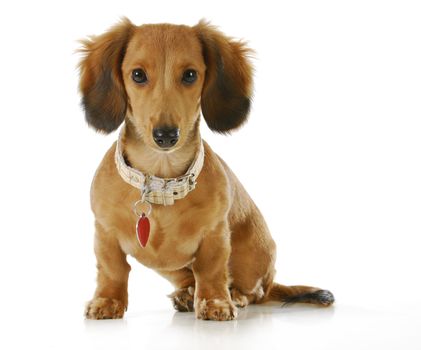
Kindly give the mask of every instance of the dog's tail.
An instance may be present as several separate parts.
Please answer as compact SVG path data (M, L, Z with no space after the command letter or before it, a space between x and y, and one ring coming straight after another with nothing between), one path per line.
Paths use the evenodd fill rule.
M264 301L278 301L282 302L286 305L296 303L308 303L315 304L323 306L329 306L334 303L335 300L333 295L330 291L308 286L285 286L277 283L273 283L269 288Z

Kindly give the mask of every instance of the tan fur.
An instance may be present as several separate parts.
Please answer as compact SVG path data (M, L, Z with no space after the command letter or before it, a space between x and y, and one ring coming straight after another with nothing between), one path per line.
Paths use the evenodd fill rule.
M150 216L151 236L145 249L138 244L135 232L137 218L132 209L132 204L140 198L139 190L125 183L119 175L114 162L115 143L108 151L98 169L92 184L91 200L96 222L95 251L98 263L98 284L93 300L87 305L86 316L93 319L122 317L128 303L127 284L130 267L125 259L128 254L169 280L177 288L171 297L180 311L190 311L194 292L194 307L197 317L203 319L228 320L235 318L237 313L234 301L239 307L275 298L272 289L289 291L288 287L273 284L275 257L275 244L259 211L228 166L205 144L205 161L195 190L171 206L154 205ZM85 42L84 47L85 56L81 63L81 87L88 122L100 131L111 132L125 119L123 143L124 156L131 166L145 173L163 177L175 177L184 174L192 162L200 144L199 118L201 108L208 126L217 131L226 132L242 124L246 118L252 90L252 68L247 57L249 51L243 44L227 37L203 21L194 27L170 25L146 25L137 27L125 20L105 34ZM164 152L154 142L151 129L165 125L176 125L180 130L180 139L174 148ZM141 87L131 80L131 71L137 67L147 71L148 83ZM199 79L189 87L180 82L185 69L195 69ZM301 294L318 289L301 286L294 294Z

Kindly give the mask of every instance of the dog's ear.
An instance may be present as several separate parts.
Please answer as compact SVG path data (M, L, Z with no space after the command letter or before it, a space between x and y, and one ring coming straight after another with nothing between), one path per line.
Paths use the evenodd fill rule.
M203 115L207 124L211 130L223 133L228 133L229 131L238 127L246 121L251 106L252 88L252 77L253 69L249 59L251 50L247 48L243 42L233 40L229 38L208 23L202 20L194 28L202 45L202 49L206 67L206 76L201 99L201 106Z
M82 94L82 105L85 111L85 116L88 124L97 130L105 133L109 133L117 129L124 119L126 114L127 106L127 97L123 82L121 70L121 66L129 39L130 39L135 27L128 19L122 19L122 21L100 36L92 37L81 42L83 46L80 51L85 54L80 63L80 90Z

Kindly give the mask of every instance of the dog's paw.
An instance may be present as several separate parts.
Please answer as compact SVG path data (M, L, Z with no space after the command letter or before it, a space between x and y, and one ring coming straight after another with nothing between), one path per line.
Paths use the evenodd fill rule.
M88 319L93 319L97 320L102 319L118 319L123 317L126 308L123 302L115 299L107 298L93 298L87 305L85 311L85 317Z
M227 300L213 299L208 300L204 299L198 299L195 306L196 316L198 319L207 320L225 321L230 320L234 320L237 316L237 309L235 305L231 301Z
M234 288L232 288L230 292L231 292L231 298L235 306L242 308L246 307L249 303L249 301L246 295L243 294L238 290Z
M183 312L190 312L194 311L194 287L190 287L186 288L178 289L168 296L172 300L174 308L178 311Z

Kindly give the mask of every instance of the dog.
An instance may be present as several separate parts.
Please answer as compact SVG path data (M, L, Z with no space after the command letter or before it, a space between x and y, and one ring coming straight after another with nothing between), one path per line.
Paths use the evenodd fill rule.
M319 288L304 286L285 286L274 282L276 251L275 243L259 210L228 166L201 137L199 128L201 113L210 130L225 134L241 126L246 121L251 105L253 68L250 61L252 51L242 42L228 37L204 20L192 27L183 25L155 24L136 26L125 18L106 32L82 41L83 56L80 63L80 90L87 123L97 131L108 134L122 126L119 138L106 153L94 177L91 189L91 204L95 219L95 251L97 262L97 286L93 299L87 304L85 315L88 319L121 319L128 306L128 280L130 267L126 259L128 254L170 281L176 289L170 296L176 311L194 311L198 319L223 321L236 319L238 307L270 301L289 303L301 302L327 306L335 302L332 293Z

